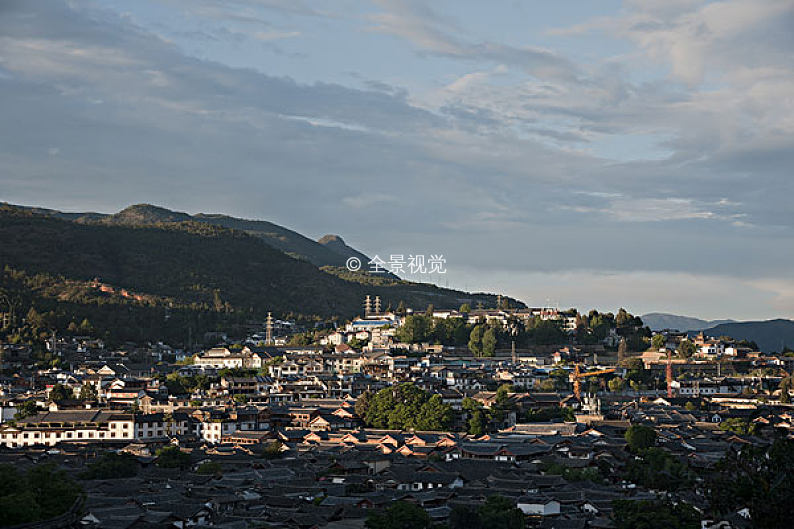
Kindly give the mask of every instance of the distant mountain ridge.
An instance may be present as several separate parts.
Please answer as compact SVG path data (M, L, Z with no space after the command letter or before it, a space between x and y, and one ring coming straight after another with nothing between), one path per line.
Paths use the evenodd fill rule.
M665 313L649 313L641 316L644 323L654 331L658 331L666 329L675 329L693 335L701 331L706 335L715 337L726 336L739 340L746 340L755 342L763 352L779 352L785 347L794 348L794 321L785 319L777 319L762 321L750 321L740 322L733 320L707 320Z
M455 308L464 303L482 303L487 307L496 305L496 295L464 292L439 287L433 284L404 281L391 276L349 272L343 267L317 266L305 259L297 259L267 243L263 238L244 230L227 227L219 223L197 221L194 216L148 205L128 208L114 215L88 214L68 214L37 208L23 208L0 204L0 271L6 267L28 275L45 274L49 277L23 286L11 277L13 287L26 296L82 302L86 297L70 288L73 281L83 285L95 279L155 299L169 299L179 306L233 313L269 311L309 315L350 317L361 312L364 295L380 296L385 307L402 303L422 310L429 305ZM346 252L355 252L337 236L325 239L327 246L313 242L318 248L335 256L344 264ZM230 218L225 223L245 226L247 221ZM524 307L523 303L510 299L513 306Z
M69 213L50 209L6 204L12 207L22 209L33 213L82 223L89 222L101 222L120 225L148 225L160 223L189 222L200 222L242 231L261 239L270 246L295 258L306 260L316 266L344 267L348 258L354 256L366 264L370 260L365 254L346 245L339 235L326 235L317 242L297 232L268 221L243 219L221 214L200 213L192 215L149 204L140 204L132 205L114 214L106 214L90 212L82 213ZM386 274L395 280L394 275Z
M772 319L774 320L744 322L724 323L703 330L704 334L711 336L729 336L736 339L742 339L756 342L761 351L768 353L781 352L785 346L794 349L794 321L786 319Z
M735 320L726 319L718 320L705 320L697 318L665 313L650 313L640 316L643 321L651 330L656 331L667 329L673 329L681 331L697 331L725 323L735 323Z
M358 258L361 262L364 268L370 260L368 256L349 246L345 243L341 236L337 235L329 234L322 237L318 240L318 243L326 248L343 257L346 261L352 257Z

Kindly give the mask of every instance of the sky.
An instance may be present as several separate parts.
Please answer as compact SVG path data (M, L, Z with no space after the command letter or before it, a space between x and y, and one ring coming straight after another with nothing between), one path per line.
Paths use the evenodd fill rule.
M1 0L0 11L0 201L72 211L115 212L133 203L151 203L190 213L221 213L275 222L314 238L333 232L369 256L443 254L447 273L415 277L450 287L508 294L531 305L666 312L706 318L762 319L794 316L794 0L467 1L373 0L80 0Z

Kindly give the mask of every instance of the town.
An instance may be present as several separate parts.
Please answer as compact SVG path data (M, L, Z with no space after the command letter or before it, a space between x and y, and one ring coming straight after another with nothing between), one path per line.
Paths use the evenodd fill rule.
M243 336L211 331L188 347L174 347L160 342L109 347L86 320L62 334L46 331L42 315L28 312L25 325L37 325L33 344L10 340L0 345L0 525L27 527L91 527L133 529L156 527L279 528L527 528L562 529L656 527L664 519L666 526L709 529L786 526L791 507L792 461L794 351L761 352L753 342L671 329L652 332L641 319L621 308L616 314L515 306L499 296L494 307L465 303L455 308L393 308L378 296L366 296L360 316L344 322L301 322L268 314L266 321L251 321Z

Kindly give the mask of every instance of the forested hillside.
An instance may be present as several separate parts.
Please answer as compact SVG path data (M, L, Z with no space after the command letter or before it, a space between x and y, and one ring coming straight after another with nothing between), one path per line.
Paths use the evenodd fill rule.
M268 221L244 219L221 214L211 214L201 213L192 215L149 204L137 204L128 207L114 214L86 213L67 213L55 210L21 206L12 206L29 212L82 223L102 222L107 224L141 226L165 223L186 222L193 221L242 231L259 238L270 246L292 257L308 261L318 267L327 266L342 267L349 256L356 256L366 263L369 259L366 255L345 245L339 236L328 235L316 241L292 230Z
M268 310L280 315L299 315L309 318L348 318L359 312L364 295L380 295L385 306L403 304L423 309L428 305L456 307L463 302L482 301L487 307L496 303L493 296L467 294L430 285L382 278L373 281L365 274L338 275L327 273L306 261L292 258L244 232L191 221L179 221L140 225L108 223L103 219L72 221L5 206L0 209L0 268L3 272L0 285L5 292L42 311L58 311L62 313L53 324L60 326L87 318L107 332L123 333L126 338L156 338L167 329L189 326L196 332L215 329L225 325L263 318ZM120 326L138 327L124 330L111 328ZM172 333L187 334L183 327Z

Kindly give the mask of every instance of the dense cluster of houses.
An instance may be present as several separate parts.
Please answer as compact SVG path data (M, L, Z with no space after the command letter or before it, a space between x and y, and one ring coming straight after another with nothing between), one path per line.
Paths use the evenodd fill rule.
M687 336L667 331L663 347L637 357L652 378L663 382L657 386L609 391L602 385L579 396L571 390L577 367L608 370L616 378L629 374L605 344L548 346L498 352L491 358L476 358L464 348L396 343L394 331L402 322L396 315L377 313L360 318L328 334L315 346L289 347L252 338L236 343L228 341L190 355L161 343L110 351L93 337L63 338L49 345L63 358L60 369L30 369L25 346L3 345L4 375L0 376L0 460L29 464L51 460L76 475L106 450L134 454L140 469L136 477L86 482L87 500L82 522L85 526L129 528L211 526L234 527L362 528L368 513L402 499L419 505L436 521L443 523L457 506L478 504L494 493L509 498L526 515L529 526L549 528L612 528L612 502L617 499L650 499L658 491L623 480L621 471L630 459L623 433L633 424L647 424L657 432L659 448L693 468L710 468L729 451L791 431L794 410L775 389L791 359L759 354L732 342L700 336L692 338L698 352L690 358L669 359L667 352ZM369 428L355 407L364 392L376 392L405 381L440 397L456 414L449 431L400 431ZM520 317L554 319L569 327L568 316L552 309L470 311L476 322ZM505 410L485 433L467 434L466 398L487 411L500 404ZM158 467L157 450L172 445L190 456L191 469L183 472ZM746 527L739 513L731 519L704 522L703 527ZM698 508L706 502L694 489L684 500ZM211 476L197 470L209 461L220 465ZM510 384L508 399L500 403L497 386ZM530 418L541 409L554 419L538 423ZM743 421L747 432L722 427L732 421ZM599 479L565 479L588 470ZM451 310L433 312L439 318L462 316ZM54 390L71 392L71 398L52 399ZM568 423L552 411L570 409ZM667 371L674 376L669 389L663 384Z
M645 424L657 429L660 448L692 466L707 468L721 459L725 453L759 440L721 430L712 414L682 408L682 398L652 400L605 403L615 418L595 418L586 422L522 424L477 437L449 432L404 432L362 428L350 401L317 401L263 413L252 410L197 410L191 414L112 414L100 411L51 411L18 423L20 431L40 433L47 442L26 444L25 449L0 451L0 461L12 460L22 466L44 461L54 461L76 475L97 456L97 444L135 455L140 469L136 477L83 482L89 495L81 521L89 527L182 527L201 525L229 527L363 528L368 512L402 499L423 507L435 521L444 522L456 506L480 504L493 493L512 499L533 527L613 527L610 516L614 499L655 499L655 491L620 479L620 470L633 456L626 451L625 430L632 424ZM190 456L190 469L184 472L157 467L156 448L166 445L175 445ZM764 428L790 427L792 415L769 412L755 419L761 427L756 435L763 435ZM600 471L599 480L566 481L564 471ZM279 441L280 458L262 458L261 447ZM197 471L209 461L220 465L211 476ZM720 527L743 527L739 513ZM705 500L693 491L686 500L699 507ZM74 433L51 444L50 433Z

